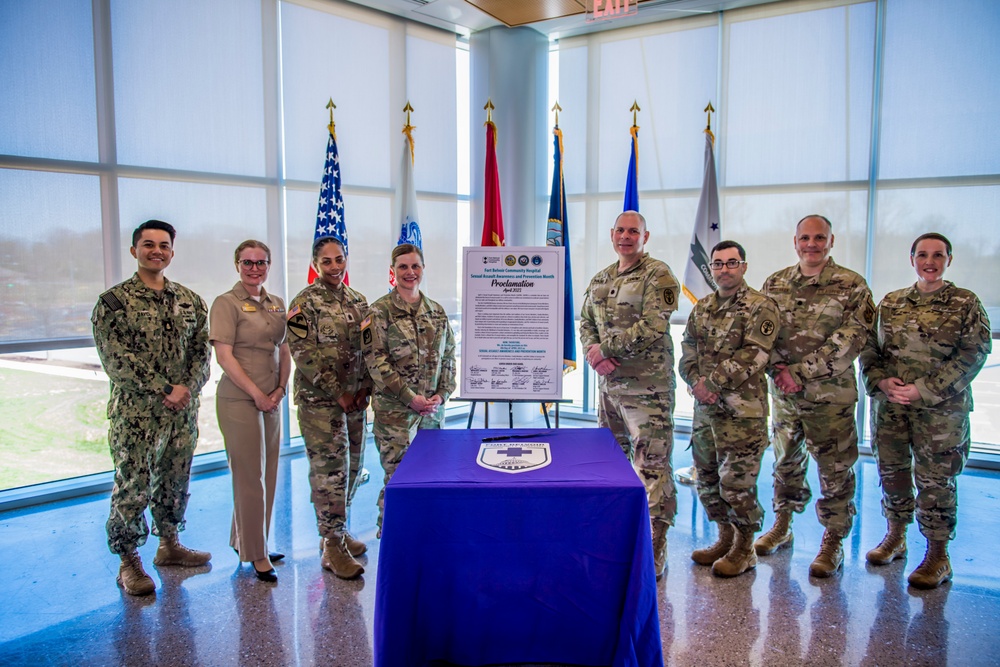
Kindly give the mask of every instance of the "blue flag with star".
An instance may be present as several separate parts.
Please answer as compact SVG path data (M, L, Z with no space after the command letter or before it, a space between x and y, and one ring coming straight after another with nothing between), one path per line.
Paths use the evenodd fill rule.
M717 290L709 267L711 250L721 239L721 230L720 211L714 154L714 136L710 130L706 130L703 184L697 210L688 259L683 278L683 292L693 303Z
M325 162L318 203L317 219L313 242L324 237L332 237L342 242L346 251L348 247L347 232L344 217L344 204L341 192L341 179L340 162L335 133L330 130ZM318 275L310 263L308 281L311 285ZM345 285L349 281L345 273Z

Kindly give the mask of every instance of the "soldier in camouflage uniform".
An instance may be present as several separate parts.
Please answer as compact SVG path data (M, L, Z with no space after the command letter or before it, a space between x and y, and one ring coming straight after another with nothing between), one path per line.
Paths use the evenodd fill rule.
M642 250L649 236L644 218L636 211L626 211L618 216L610 234L618 260L595 275L586 291L581 313L580 338L588 362L599 375L599 425L610 429L635 467L646 488L652 525L653 545L657 578L663 577L666 563L666 533L676 514L675 488L672 477L673 415L675 388L673 346L669 333L669 317L678 305L679 284L671 270L664 262L652 258Z
M711 565L714 575L729 577L738 575L756 566L757 560L753 546L754 534L761 529L764 512L757 499L757 482L763 453L768 444L767 429L768 403L765 371L777 333L778 311L773 301L748 286L744 279L747 268L745 249L736 242L723 240L712 249L711 272L719 290L698 301L689 317L683 338L679 374L695 399L691 441L699 496L710 520L719 524L719 538L713 546L693 551L692 560L703 565Z
M161 539L153 564L193 566L207 564L212 554L189 549L178 542L178 532L184 529L192 457L197 443L199 394L211 373L206 304L197 294L162 275L174 256L175 229L167 223L151 219L134 230L130 251L139 266L135 275L101 295L91 316L96 347L112 386L107 412L110 421L108 438L115 469L115 483L111 497L111 513L106 525L109 549L122 558L117 582L132 596L152 593L156 585L143 569L137 548L145 543L149 532L144 513L148 504L153 518L153 533Z
M373 408L374 414L373 433L384 472L384 483L388 483L418 430L441 428L444 417L444 405L456 386L455 340L447 315L440 305L426 297L419 289L424 267L422 250L411 244L399 244L392 250L391 267L396 283L395 289L372 304L369 316L362 325L362 339L365 358L374 386ZM378 535L380 536L384 509L384 486L379 495Z
M957 518L957 477L963 469L970 450L970 413L973 408L971 383L983 366L992 348L990 323L978 296L943 279L952 258L951 241L936 232L919 236L911 246L910 259L918 278L913 286L890 293L879 304L876 328L860 357L864 382L871 399L872 444L883 490L883 512L889 526L883 542L867 553L867 561L880 566L906 555L906 528L916 514L920 530L929 543L924 560L909 576L909 584L919 588L933 588L953 578L946 543L955 537Z
M311 494L323 551L321 565L341 578L350 579L361 575L365 568L355 559L367 550L366 544L350 535L347 526L348 509L357 487L363 458L367 407L372 385L361 352L361 323L369 311L365 296L342 283L347 267L347 255L343 243L331 237L317 239L313 247L313 264L319 278L293 298L288 313L288 341L295 367L295 400L300 428L309 460Z
M809 215L798 222L794 242L800 263L772 274L765 282L762 291L776 302L782 319L768 369L774 383L772 425L775 458L773 506L776 514L775 525L755 542L756 553L763 556L792 543L791 512L802 513L812 496L805 477L809 455L816 459L823 496L816 504L817 517L825 529L819 554L810 565L810 576L828 577L840 570L843 559L842 540L852 528L856 482L853 467L859 455L855 413L858 387L853 363L866 342L876 315L870 291L861 275L835 264L829 253L835 243L831 224L824 216Z

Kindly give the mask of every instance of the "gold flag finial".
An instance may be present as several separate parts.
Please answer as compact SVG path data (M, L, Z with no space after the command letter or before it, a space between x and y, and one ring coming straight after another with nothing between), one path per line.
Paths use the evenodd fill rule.
M335 131L335 125L333 112L336 107L331 98L330 98L326 107L329 111L330 117L330 121L328 127L330 134L336 138Z
M406 112L406 122L402 131L409 141L409 146L411 158L411 165L415 161L414 148L413 130L417 128L410 123L410 115L414 110L409 101L408 100L402 111Z
M715 110L710 100L708 104L704 110L708 116L707 125L705 131L709 136L714 144L714 134L711 129L711 115Z
M639 106L635 100L634 100L633 104L630 109L633 113L633 127L637 127L637 118L636 116L637 112L641 110Z
M555 127L558 128L558 121L559 111L562 111L561 107L557 100L551 110L555 112Z
M406 127L412 127L410 123L410 115L414 110L409 101L408 100L403 110L406 114Z
M492 110L495 108L490 98L489 97L485 106L484 104L484 110L487 110L487 123L492 123Z

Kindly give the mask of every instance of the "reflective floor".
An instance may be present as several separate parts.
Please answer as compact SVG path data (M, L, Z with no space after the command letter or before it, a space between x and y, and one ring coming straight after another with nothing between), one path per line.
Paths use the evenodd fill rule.
M366 461L373 480L360 489L351 518L352 533L369 544L365 576L357 581L343 581L320 569L317 533L309 497L306 460L301 454L281 459L272 546L288 555L277 567L278 584L257 582L249 565L240 567L228 543L231 491L228 472L201 475L193 480L184 543L213 552L212 565L195 569L152 567L156 538L139 550L158 587L156 594L141 599L126 595L114 584L119 560L106 549L104 529L108 506L107 494L0 514L0 547L5 556L0 611L0 665L326 665L340 667L371 665L375 575L379 544L375 537L375 500L382 480L377 454L370 444ZM669 536L669 571L659 585L661 633L668 665L1000 665L1000 475L971 470L961 477L959 536L951 545L955 580L936 591L922 592L907 588L906 577L923 556L924 543L914 527L909 531L909 558L878 569L865 564L864 555L883 535L877 476L872 460L863 457L858 467L859 515L847 542L843 574L830 580L809 579L807 569L819 547L821 532L812 509L795 519L795 548L762 559L755 572L730 580L718 579L689 559L690 551L714 541L714 528L706 521L691 487L679 487L679 517ZM677 439L675 466L691 463L686 440ZM770 518L770 474L760 493ZM764 469L770 471L770 451Z

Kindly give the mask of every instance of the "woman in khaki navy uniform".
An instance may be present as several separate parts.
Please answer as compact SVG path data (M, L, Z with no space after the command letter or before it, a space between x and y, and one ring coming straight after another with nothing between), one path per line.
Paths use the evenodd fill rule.
M298 420L309 460L311 495L321 539L321 566L341 578L350 579L363 574L364 568L355 558L367 550L366 544L348 533L347 519L350 503L357 488L364 452L365 422L371 384L362 356L360 326L368 311L367 298L343 283L347 268L347 250L340 241L331 237L321 237L313 245L313 266L318 275L317 280L298 294L291 302L287 322L290 348L295 365L295 400L298 410Z
M281 430L280 404L285 395L292 362L285 338L285 307L281 299L267 292L262 286L268 276L271 257L270 249L262 242L247 239L235 250L235 264L240 280L232 289L216 298L210 312L210 340L214 346L217 359L224 372L217 391L217 415L232 473L234 506L230 542L242 562L252 562L258 579L270 582L278 581L271 563L284 557L281 553L268 553L267 544L276 482Z
M888 524L885 539L865 556L872 565L884 565L906 556L906 532L915 515L927 543L927 554L908 579L911 586L932 589L953 578L947 550L948 541L955 537L957 521L957 478L965 466L971 443L969 414L973 408L971 383L984 365L992 347L990 321L976 294L943 279L952 258L952 243L940 233L919 235L911 247L910 260L918 278L914 285L888 294L878 306L876 327L860 356L864 384L871 397L872 448L876 458L883 495L882 508Z
M373 430L387 484L418 429L440 429L444 415L444 405L455 388L455 345L454 336L444 309L419 291L424 269L422 250L411 244L399 244L392 250L390 267L397 283L393 291L373 302L369 316L361 326L365 358L374 386L373 408L375 417ZM377 523L381 534L385 486L377 501L380 509Z

